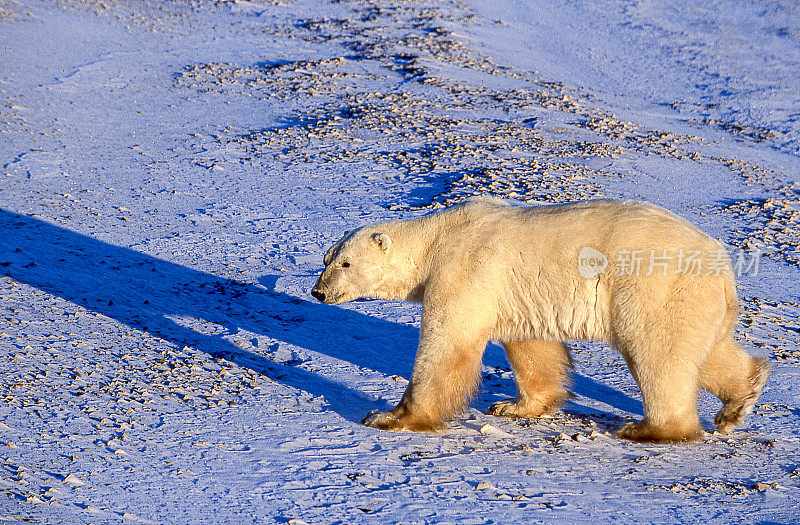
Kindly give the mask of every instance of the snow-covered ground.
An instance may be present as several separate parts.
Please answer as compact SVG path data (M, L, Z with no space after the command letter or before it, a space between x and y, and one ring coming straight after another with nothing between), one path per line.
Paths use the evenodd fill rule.
M258 1L0 0L0 29L0 522L89 523L428 523L493 523L562 521L794 523L800 520L800 322L800 12L795 1L718 0L701 2L478 0L264 0ZM575 396L554 419L508 421L483 414L490 403L513 394L513 377L499 347L490 345L484 358L483 384L468 413L437 435L381 432L358 425L367 411L397 403L413 364L420 310L414 306L372 300L328 308L308 296L326 247L355 225L422 214L472 195L487 193L539 204L606 196L648 199L679 213L734 248L763 250L760 266L741 275L742 316L736 336L751 353L769 358L775 370L755 411L730 437L711 434L718 400L701 396L700 415L709 435L695 445L641 445L617 440L612 431L642 413L639 393L621 358L603 344L573 343Z

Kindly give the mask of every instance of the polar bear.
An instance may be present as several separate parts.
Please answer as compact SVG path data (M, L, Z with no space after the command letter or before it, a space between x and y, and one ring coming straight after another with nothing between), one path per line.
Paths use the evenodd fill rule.
M371 412L362 422L371 427L393 430L435 431L463 409L478 383L482 355L489 339L501 342L513 370L517 392L516 398L495 403L488 411L495 416L535 418L555 410L567 395L570 359L564 340L606 341L621 353L641 391L645 413L642 421L625 425L618 433L619 437L641 442L680 442L697 440L702 434L696 403L698 386L714 394L724 404L714 420L719 432L730 433L752 410L770 371L765 359L753 359L731 338L739 307L730 261L721 244L678 216L648 203L602 199L562 205L519 206L497 199L479 197L423 217L365 226L348 233L324 255L325 267L311 294L324 303L337 304L363 297L421 302L423 306L418 351L408 387L397 407L386 412Z

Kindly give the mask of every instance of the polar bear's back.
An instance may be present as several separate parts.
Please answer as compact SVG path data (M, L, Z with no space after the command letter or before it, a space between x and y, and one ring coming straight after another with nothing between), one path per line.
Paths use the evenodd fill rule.
M559 253L570 247L592 246L608 250L719 250L722 245L684 219L658 206L644 202L603 199L557 205L517 206L499 199L481 198L467 201L444 212L443 222L446 229L455 235L459 232L473 241L483 238L490 239L497 248L508 243L516 249L534 245L548 245Z
M687 275L678 271L684 257L694 252L708 258L714 251L729 269L730 262L720 244L687 221L657 206L639 202L612 200L596 200L564 205L516 206L503 201L472 200L436 214L438 237L429 251L431 272L445 276L455 287L467 282L471 290L479 290L486 303L498 307L498 322L494 336L523 339L533 337L547 340L584 339L608 340L612 323L610 315L614 301L633 296L648 304L662 304L667 301L674 282ZM708 276L704 267L698 278L716 290L713 296L719 301L736 301L725 297L734 288L728 275ZM581 272L580 262L583 250L589 248L606 261L603 271L587 275ZM620 264L626 254L632 263L624 267ZM650 258L659 265L650 267ZM632 264L638 256L638 267Z

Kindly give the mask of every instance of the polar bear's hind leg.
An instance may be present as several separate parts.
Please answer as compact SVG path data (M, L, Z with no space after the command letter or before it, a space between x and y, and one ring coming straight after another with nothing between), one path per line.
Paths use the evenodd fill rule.
M700 368L709 354L723 320L724 304L704 302L701 298L711 296L699 282L685 287L680 283L672 288L665 303L647 303L648 295L645 291L627 297L624 306L617 312L626 319L635 319L636 323L619 321L615 344L625 358L642 393L644 416L642 421L624 426L618 433L620 437L641 442L660 442L667 443L695 441L702 435L697 409L697 391L699 383Z
M715 345L700 369L700 386L720 399L724 403L714 420L717 429L722 433L728 433L741 424L746 416L751 412L767 380L770 369L765 358L755 359L745 353L733 339L729 337Z

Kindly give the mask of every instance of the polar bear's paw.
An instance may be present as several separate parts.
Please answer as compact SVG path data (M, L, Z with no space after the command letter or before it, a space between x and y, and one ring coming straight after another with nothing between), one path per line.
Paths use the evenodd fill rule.
M764 357L757 359L753 359L753 370L749 378L749 388L742 397L727 401L716 415L714 421L718 431L724 434L730 433L733 429L742 424L745 417L751 413L756 402L760 396L768 378L771 368Z
M386 412L376 410L370 411L367 416L360 422L366 426L383 430L399 431L434 432L440 428L427 417L418 417L401 405L394 409Z
M399 426L397 418L389 412L383 412L376 410L372 410L362 419L361 423L366 426L384 430L402 430Z
M685 426L665 427L652 425L646 421L642 421L637 423L629 423L625 425L617 432L617 436L621 438L637 442L650 443L681 443L698 441L702 435L702 432L698 426Z
M551 415L563 404L564 399L569 393L560 391L545 395L538 395L533 399L522 401L517 398L504 400L494 403L488 408L488 414L501 417L522 418L536 418Z

